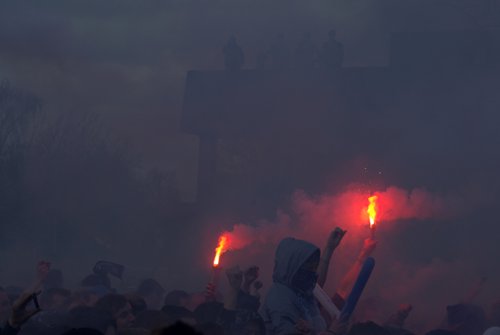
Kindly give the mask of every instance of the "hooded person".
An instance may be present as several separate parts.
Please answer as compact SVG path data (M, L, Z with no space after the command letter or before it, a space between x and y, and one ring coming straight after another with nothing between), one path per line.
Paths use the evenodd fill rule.
M261 313L268 335L302 334L301 328L307 327L311 334L318 334L326 330L327 326L325 321L320 314L319 308L313 295L313 291L318 277L316 272L320 259L320 249L308 242L291 238L286 238L280 242L276 251L273 278L273 284L270 288L262 308Z
M485 331L483 335L500 335L500 327L493 327L489 328Z

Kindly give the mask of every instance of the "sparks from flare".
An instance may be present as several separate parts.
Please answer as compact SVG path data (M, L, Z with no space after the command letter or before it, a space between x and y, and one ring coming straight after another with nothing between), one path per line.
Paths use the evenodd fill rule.
M218 245L216 249L215 250L215 255L213 263L213 266L214 268L219 266L220 258L221 254L225 252L227 249L227 236L223 235L222 234L219 238Z
M369 217L370 224L370 228L374 228L375 222L376 224L377 208L377 204L376 202L378 198L379 197L375 195L368 197L369 204L367 209L367 213Z

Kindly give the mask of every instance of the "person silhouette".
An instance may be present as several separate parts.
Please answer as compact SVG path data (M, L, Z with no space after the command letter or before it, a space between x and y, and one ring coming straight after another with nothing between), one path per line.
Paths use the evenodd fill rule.
M239 70L243 67L245 60L244 54L242 49L237 43L236 36L231 36L226 44L223 48L224 58L225 69L231 71L235 71Z
M344 51L343 44L336 40L336 30L331 30L328 35L329 35L328 41L324 43L323 47L321 51L321 59L320 59L322 66L329 70L336 70L342 67L343 62L344 58Z

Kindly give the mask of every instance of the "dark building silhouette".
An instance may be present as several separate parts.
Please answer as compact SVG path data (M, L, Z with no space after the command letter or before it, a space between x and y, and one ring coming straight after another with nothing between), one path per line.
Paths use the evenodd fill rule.
M407 69L428 71L478 67L491 67L500 64L500 31L446 31L448 32L408 33L397 33L392 35L391 42L391 67L402 70Z
M200 204L216 210L219 206L240 215L269 213L296 188L316 192L351 182L362 181L365 166L376 175L383 172L384 182L407 186L424 186L430 183L436 187L446 188L484 169L494 169L489 160L495 153L500 140L495 124L499 122L500 53L499 32L396 33L392 38L390 64L386 67L362 67L340 68L333 81L323 69L277 71L251 70L239 71L237 77L224 71L188 71L181 124L184 131L199 136L198 197Z

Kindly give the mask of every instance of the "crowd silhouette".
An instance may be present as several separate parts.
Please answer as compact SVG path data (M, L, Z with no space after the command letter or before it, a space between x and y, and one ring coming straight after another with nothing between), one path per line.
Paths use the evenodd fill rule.
M359 287L360 279L363 275L366 282L370 277L363 274L367 263L374 265L372 255L377 246L377 241L372 238L366 239L355 261L345 275L334 293L326 294L327 298L321 298L318 294L328 279L328 269L335 250L340 247L346 231L336 227L330 234L323 250L306 241L289 238L283 239L276 248L273 278L262 278L257 265L244 270L237 266L223 270L229 289L221 290L219 281L212 280L203 291L189 293L181 289L166 289L156 279L146 278L134 289L123 290L113 287L111 278L121 278L127 266L105 261L97 262L91 273L81 280L79 285L70 289L66 285L63 271L53 268L48 261L40 261L36 268L33 285L23 289L16 285L0 289L0 320L3 324L0 335L49 335L148 334L165 335L169 334L242 335L336 334L341 335L410 335L414 333L404 327L414 307L405 302L391 315L387 315L385 324L378 324L355 312L356 302L362 292ZM484 280L466 296L456 303L443 308L444 322L425 334L432 335L496 335L500 333L500 303L494 304L489 312L473 302L481 288ZM262 294L263 285L267 292ZM351 299L357 293L357 299Z
M283 33L277 34L273 39L269 47L263 51L259 52L256 58L256 67L259 69L278 70L295 69L310 70L315 68L319 68L329 72L334 72L342 67L344 59L344 48L342 43L337 40L336 30L331 30L328 34L328 38L321 48L317 47L313 40L312 35L307 32L303 35L295 49L291 48L289 43ZM234 71L241 70L245 64L245 57L243 49L239 44L235 36L231 36L223 48L225 70Z

